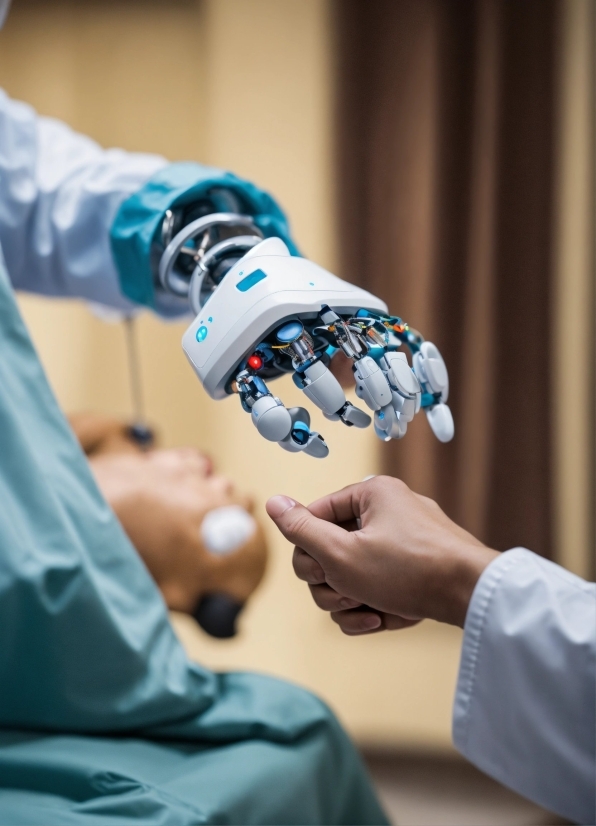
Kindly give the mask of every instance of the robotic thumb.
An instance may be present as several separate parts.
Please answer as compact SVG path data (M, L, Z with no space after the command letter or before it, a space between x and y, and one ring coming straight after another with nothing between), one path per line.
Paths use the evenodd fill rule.
M454 423L452 414L450 409L445 403L441 403L426 411L428 421L434 434L438 440L444 443L451 441L454 435Z

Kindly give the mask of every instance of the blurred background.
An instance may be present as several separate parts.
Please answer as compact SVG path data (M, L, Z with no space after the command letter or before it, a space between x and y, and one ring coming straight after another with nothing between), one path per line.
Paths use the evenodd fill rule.
M591 579L594 573L594 72L595 6L593 0L132 0L15 0L0 41L0 86L46 115L58 117L107 146L160 153L173 160L193 159L232 170L269 190L286 209L303 255L383 296L392 309L440 346L449 367L457 438L448 447L433 441L423 416L413 424L405 441L381 446L371 432L350 430L315 419L332 449L325 463L289 455L263 442L235 401L214 404L201 390L179 347L185 323L164 323L145 313L137 323L147 411L167 445L194 444L211 454L218 468L255 495L260 513L266 497L282 491L304 502L379 471L401 476L418 491L435 497L452 517L498 550L522 544ZM277 674L309 687L326 699L361 746L386 753L449 754L451 709L460 647L460 631L428 622L401 634L347 640L315 607L290 570L291 549L268 525L272 554L266 580L244 614L240 636L229 642L212 641L183 616L173 620L191 655L213 668L252 669ZM131 403L123 326L98 321L83 304L22 296L19 301L57 396L67 413L87 409L130 416ZM278 390L288 405L298 403L298 391L283 379Z

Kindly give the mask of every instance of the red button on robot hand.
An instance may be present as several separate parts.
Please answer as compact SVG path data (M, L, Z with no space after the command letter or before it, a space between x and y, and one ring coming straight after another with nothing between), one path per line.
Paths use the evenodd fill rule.
M259 370L263 366L263 362L260 356L254 354L248 358L247 362L249 367L255 370Z

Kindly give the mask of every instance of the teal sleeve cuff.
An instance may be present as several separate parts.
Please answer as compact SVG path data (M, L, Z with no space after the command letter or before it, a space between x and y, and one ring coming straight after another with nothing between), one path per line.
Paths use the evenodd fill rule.
M211 190L224 188L235 194L240 200L246 213L252 215L265 237L278 236L287 244L292 254L297 254L297 249L291 238L288 222L283 212L271 196L251 183L229 172L191 162L182 162L168 165L155 174L140 190L122 203L112 225L110 235L112 251L115 261L123 294L135 303L157 309L157 305L152 264L152 246L160 230L165 211L170 208L187 205L209 196Z

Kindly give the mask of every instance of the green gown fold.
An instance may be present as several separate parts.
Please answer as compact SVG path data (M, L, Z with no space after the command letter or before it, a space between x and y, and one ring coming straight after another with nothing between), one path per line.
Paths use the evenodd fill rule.
M277 679L251 674L216 674L188 660L171 627L161 595L96 486L83 455L55 401L17 309L6 272L0 264L0 824L147 824L253 823L258 824L373 824L386 823L358 754L329 709L310 693Z

